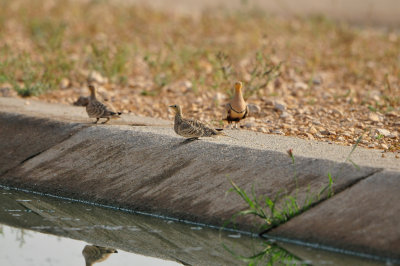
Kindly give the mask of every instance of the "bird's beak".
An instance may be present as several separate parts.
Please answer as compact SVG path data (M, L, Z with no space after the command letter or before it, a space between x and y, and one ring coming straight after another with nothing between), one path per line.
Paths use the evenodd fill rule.
M235 87L236 90L241 90L242 86L242 83L240 82L236 82Z
M174 106L172 105L168 106L168 107L172 108Z

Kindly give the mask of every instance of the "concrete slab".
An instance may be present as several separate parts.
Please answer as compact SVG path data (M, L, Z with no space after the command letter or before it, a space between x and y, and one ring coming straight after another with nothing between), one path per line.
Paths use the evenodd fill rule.
M68 138L80 129L84 127L84 125L76 123L68 123L40 118L23 116L18 114L10 113L0 113L0 175L18 165L25 160L42 152Z
M329 199L306 212L294 218L285 224L273 230L269 234L274 236L295 238L303 241L341 248L347 250L351 250L369 254L374 254L379 256L396 258L400 264L400 205L396 203L400 202L400 173L392 171L384 171L375 174L368 178L363 180L356 185Z

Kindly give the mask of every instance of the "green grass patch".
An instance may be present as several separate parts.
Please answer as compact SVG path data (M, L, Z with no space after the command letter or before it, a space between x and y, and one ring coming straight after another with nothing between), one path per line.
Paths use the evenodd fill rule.
M265 195L261 196L256 195L253 184L250 194L241 188L229 178L232 188L227 192L234 192L247 204L247 208L234 214L231 219L226 222L223 227L225 227L235 222L238 217L248 215L252 215L261 218L263 222L259 229L260 235L262 235L272 228L277 226L286 222L295 216L305 211L322 200L333 196L334 194L333 186L335 181L335 178L329 170L327 174L328 180L327 184L318 191L312 191L308 188L304 202L299 202L297 172L295 165L295 159L292 148L288 152L293 168L293 182L295 182L295 191L294 195L288 195L283 189L277 193L273 198ZM351 159L351 156L357 147L363 137L360 136L352 148L345 160L344 163L351 163L355 168L359 170L359 166ZM337 177L341 175L341 171L338 172Z

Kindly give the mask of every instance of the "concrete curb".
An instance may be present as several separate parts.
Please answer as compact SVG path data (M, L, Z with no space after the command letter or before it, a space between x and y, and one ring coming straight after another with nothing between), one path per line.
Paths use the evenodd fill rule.
M273 197L284 188L302 202L314 191L319 191L328 181L327 172L337 177L334 186L335 196L300 215L273 231L275 235L317 242L340 248L348 248L355 251L398 258L400 245L380 245L381 249L371 248L370 236L376 231L380 238L385 235L400 238L399 223L389 226L376 220L371 224L361 224L357 245L348 245L348 240L341 241L328 234L309 234L297 227L303 217L313 212L313 224L335 233L337 228L324 228L329 215L323 212L323 205L333 205L353 189L368 198L371 188L362 190L362 183L391 171L391 186L396 189L400 183L400 161L392 156L382 159L378 150L357 149L352 158L361 168L357 169L349 164L342 163L352 148L279 136L268 135L242 131L226 131L236 139L227 137L186 143L172 131L170 121L127 116L115 123L121 124L89 126L83 108L48 104L30 101L28 105L22 100L0 98L0 136L2 140L0 147L4 151L0 157L1 173L0 184L26 188L41 192L97 202L136 210L140 210L192 221L220 226L235 213L247 207L241 199L232 193L226 194L230 187L228 177L248 192L254 184L255 194ZM261 222L253 217L245 217L237 221L239 229L255 230ZM398 221L400 212L391 212L387 215L384 208L374 207L375 215ZM384 189L378 190L382 183L374 181L373 188L382 192L374 198L378 205L387 203ZM361 203L359 199L344 202L344 209L356 208ZM296 156L295 168L285 152L288 148L293 148ZM390 193L390 201L400 200L400 193ZM298 191L293 180L294 169L298 180ZM363 213L369 213L368 205L363 204ZM352 219L350 213L343 211L343 215ZM22 140L27 144L20 150ZM292 230L278 229L291 226ZM49 142L47 136L53 136ZM9 163L14 158L14 164Z

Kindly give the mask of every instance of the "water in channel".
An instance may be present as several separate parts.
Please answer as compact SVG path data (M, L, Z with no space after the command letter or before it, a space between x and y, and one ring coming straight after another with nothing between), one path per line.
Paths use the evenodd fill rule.
M351 256L282 243L268 242L236 232L229 232L188 224L104 208L69 200L63 200L7 189L0 189L0 265L4 266L91 265L139 265L246 265L250 263L254 265L382 265L382 262Z

